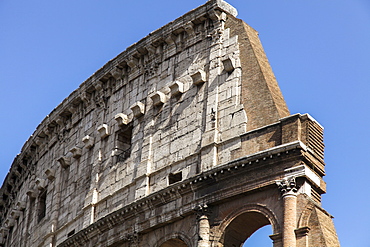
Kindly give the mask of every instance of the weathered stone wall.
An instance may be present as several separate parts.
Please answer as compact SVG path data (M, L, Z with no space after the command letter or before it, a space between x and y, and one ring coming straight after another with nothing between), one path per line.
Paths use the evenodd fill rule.
M258 228L268 224L273 224L275 247L286 241L295 241L294 228L285 231L284 204L275 182L297 176L297 193L307 195L303 201L294 193L294 204L297 200L297 218L306 211L307 219L296 229L312 228L328 246L334 246L333 228L330 217L320 211L321 193L325 194L322 127L308 115L297 114L290 116L289 112L255 31L236 17L237 11L222 0L212 0L148 35L110 61L87 80L43 120L15 160L2 188L0 244L10 246L226 246L243 241ZM255 221L246 232L240 232L236 238L230 235L244 220ZM312 206L312 216L306 210L309 201ZM326 229L323 233L314 224L322 225ZM305 246L303 242L299 238L296 246Z

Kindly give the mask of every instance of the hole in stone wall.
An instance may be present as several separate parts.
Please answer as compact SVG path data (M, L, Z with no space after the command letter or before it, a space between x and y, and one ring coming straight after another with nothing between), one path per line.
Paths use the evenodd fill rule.
M132 126L130 125L123 128L116 133L116 137L115 150L114 150L116 158L116 162L123 162L130 156L131 152L131 146L132 130Z
M45 217L46 213L46 199L47 191L45 188L40 194L39 198L38 207L38 222L39 222Z
M182 172L177 172L179 173L173 173L175 174L170 173L168 178L169 184L169 185L173 184L182 180Z
M6 240L7 244L6 246L11 246L11 245L13 238L13 234L14 228L12 225L9 229L7 238Z
M74 229L68 233L67 236L68 237L70 237L75 234L75 229Z
M32 221L34 210L36 199L34 197L30 197L30 201L29 205L28 216L27 227L28 229Z

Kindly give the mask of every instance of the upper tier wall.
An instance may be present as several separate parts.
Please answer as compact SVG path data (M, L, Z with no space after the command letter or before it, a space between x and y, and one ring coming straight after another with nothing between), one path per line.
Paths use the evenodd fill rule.
M7 227L14 227L14 212L28 210L23 223L17 224L30 230L40 226L40 234L26 237L29 246L46 243L52 227L57 243L62 242L72 232L80 230L124 206L153 194L173 184L190 178L231 161L280 145L301 140L307 145L304 133L303 122L312 129L311 136L319 140L313 144L320 156L323 149L321 137L322 129L312 124L306 124L307 116L292 116L293 122L292 127L284 127L288 121L280 119L289 116L289 112L255 31L236 17L237 12L233 7L221 0L211 0L152 33L127 49L98 70L46 117L22 148L22 152L16 157L0 191L2 199L0 222ZM315 171L321 176L323 172L323 166ZM291 133L296 134L290 139L285 136ZM36 205L42 205L42 215Z

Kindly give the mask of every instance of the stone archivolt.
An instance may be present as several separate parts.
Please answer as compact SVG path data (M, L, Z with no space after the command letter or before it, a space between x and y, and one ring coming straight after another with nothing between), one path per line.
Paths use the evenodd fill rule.
M275 246L339 246L330 215L321 208L321 194L325 193L323 128L310 115L290 114L255 31L236 17L237 10L222 0L211 0L150 34L110 61L88 79L45 118L22 148L22 152L16 157L0 191L0 246L65 246L238 246L256 230L267 224L273 224L272 240Z

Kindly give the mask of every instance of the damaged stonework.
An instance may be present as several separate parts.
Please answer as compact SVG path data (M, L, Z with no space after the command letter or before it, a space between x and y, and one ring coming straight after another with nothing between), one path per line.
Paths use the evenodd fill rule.
M154 246L158 247L223 246L239 246L259 228L271 224L273 231L271 238L274 246L340 246L331 217L321 206L321 195L326 192L323 133L323 127L307 114L290 114L264 52L256 31L238 18L236 8L221 0L209 0L204 4L157 30L128 48L97 71L73 92L42 121L15 159L0 191L0 246Z

